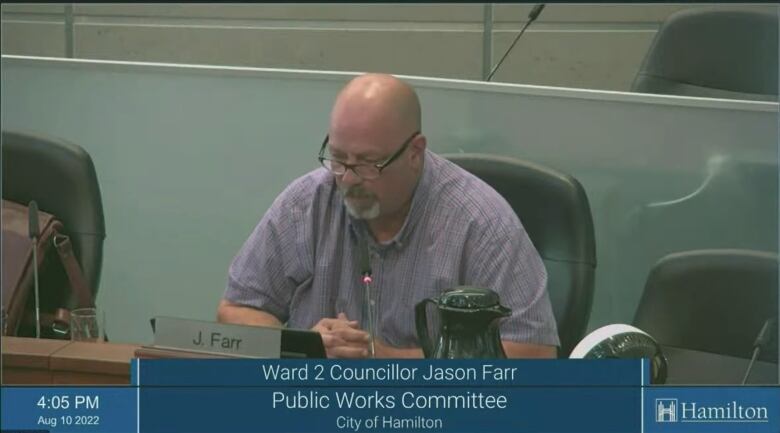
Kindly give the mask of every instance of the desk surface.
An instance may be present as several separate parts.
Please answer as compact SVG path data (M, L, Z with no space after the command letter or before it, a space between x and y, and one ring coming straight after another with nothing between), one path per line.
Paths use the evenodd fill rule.
M2 337L2 384L128 384L130 375L130 362L139 346L126 344L77 342L13 337Z
M737 385L741 383L750 360L723 355L678 348L664 345L663 350L668 362L668 371L667 384L733 384ZM778 384L778 364L756 361L752 369L748 384Z
M35 339L11 337L2 337L2 364L4 368L11 367L34 368L48 369L50 356L71 343L70 341L58 340Z

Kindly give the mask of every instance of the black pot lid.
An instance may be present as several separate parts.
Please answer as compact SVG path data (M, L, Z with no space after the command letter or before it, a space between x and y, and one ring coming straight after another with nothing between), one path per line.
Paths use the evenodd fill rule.
M445 292L439 298L438 305L452 308L465 309L470 309L475 310L489 308L498 306L500 301L497 293L489 289L465 286L460 286Z

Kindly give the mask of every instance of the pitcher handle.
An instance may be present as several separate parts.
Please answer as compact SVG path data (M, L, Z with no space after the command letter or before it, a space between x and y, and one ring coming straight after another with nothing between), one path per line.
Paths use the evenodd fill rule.
M435 303L435 301L429 298L418 303L415 307L415 318L418 337L418 340L422 349L425 358L431 358L433 355L433 346L428 333L428 325L426 309L428 303Z

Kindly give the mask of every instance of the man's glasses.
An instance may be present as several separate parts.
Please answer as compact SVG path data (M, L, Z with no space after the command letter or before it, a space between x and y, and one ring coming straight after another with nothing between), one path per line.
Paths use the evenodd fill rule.
M333 159L325 157L324 154L329 141L329 135L326 135L321 147L318 158L323 167L335 175L340 176L344 175L348 170L352 170L355 175L364 180L371 180L376 179L380 176L382 171L394 161L400 157L412 141L420 132L416 131L405 141L397 151L382 162L374 163L349 164Z

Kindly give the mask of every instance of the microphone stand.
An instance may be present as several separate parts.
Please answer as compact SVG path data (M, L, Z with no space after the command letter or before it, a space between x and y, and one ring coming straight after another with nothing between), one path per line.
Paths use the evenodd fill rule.
M770 318L765 321L754 342L752 356L748 366L741 384L744 385L746 384L752 369L762 349L769 341L775 319L774 318Z
M369 358L375 358L375 302L371 293L371 289L372 277L370 271L363 273L362 279L365 291L365 305L364 305L366 312L365 316L367 319L367 328L366 330L369 334L369 343L368 354Z
M31 201L28 206L28 214L29 218L28 222L29 236L32 241L33 262L34 284L35 315L36 321L36 338L41 339L40 306L39 283L38 269L37 242L39 234L38 211L38 207L36 201Z
M372 295L372 281L373 283L368 247L368 242L365 238L360 241L361 280L364 287L364 294L363 317L365 321L366 332L369 334L369 339L368 358L375 358L375 337L376 333L375 324L375 301Z
M531 23L536 20L541 12L544 8L546 4L537 4L530 12L528 16L528 20L514 40L507 51L504 54L497 64L493 68L486 79L489 82L500 66L511 51L519 39L524 33Z

